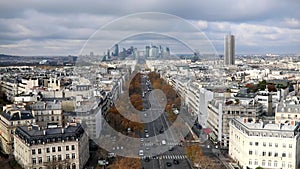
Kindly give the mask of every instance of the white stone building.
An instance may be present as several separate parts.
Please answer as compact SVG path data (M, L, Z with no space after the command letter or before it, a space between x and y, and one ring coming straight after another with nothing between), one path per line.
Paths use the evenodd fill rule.
M87 135L81 125L75 123L69 125L64 128L52 128L44 130L34 126L30 126L18 127L15 132L14 141L15 150L14 153L15 158L21 166L25 169L44 169L48 168L69 169L82 169L86 163L89 157L89 143Z
M299 139L299 125L294 123L281 124L277 124L273 123L260 121L258 122L253 121L249 122L247 118L236 118L230 121L230 137L229 154L233 159L237 161L240 166L244 169L254 169L259 166L263 168L274 169L296 169L300 167L299 148L300 144Z

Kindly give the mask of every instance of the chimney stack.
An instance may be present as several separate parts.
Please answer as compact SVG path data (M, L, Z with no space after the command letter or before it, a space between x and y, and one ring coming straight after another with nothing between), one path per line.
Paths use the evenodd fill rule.
M292 121L290 122L292 126L295 126L295 121L294 120L290 120Z

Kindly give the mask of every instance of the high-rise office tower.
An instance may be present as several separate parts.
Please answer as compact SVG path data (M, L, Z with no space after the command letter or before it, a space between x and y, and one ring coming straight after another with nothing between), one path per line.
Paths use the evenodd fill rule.
M150 54L150 46L146 46L146 57L148 58Z
M234 65L235 63L235 40L233 35L229 34L225 36L224 53L224 61L225 65Z
M118 44L115 44L114 47L114 56L118 56L119 54L119 48Z

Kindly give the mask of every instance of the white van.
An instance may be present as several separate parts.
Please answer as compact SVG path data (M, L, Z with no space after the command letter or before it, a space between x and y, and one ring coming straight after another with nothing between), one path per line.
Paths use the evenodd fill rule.
M162 145L166 145L166 140L162 140Z

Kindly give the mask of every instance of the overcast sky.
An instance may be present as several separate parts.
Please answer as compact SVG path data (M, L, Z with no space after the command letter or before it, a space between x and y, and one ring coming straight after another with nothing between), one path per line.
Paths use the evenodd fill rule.
M0 53L18 55L78 55L86 41L96 30L115 19L127 15L139 12L160 12L172 14L182 18L193 24L207 36L214 46L219 54L223 54L223 43L224 35L228 33L235 35L236 39L236 54L262 54L269 53L280 54L289 53L300 54L300 0L211 0L207 1L201 0L149 0L145 1L139 0L114 0L110 1L98 0L93 1L65 0L40 1L36 0L17 1L13 0L7 1L2 0L0 3Z

